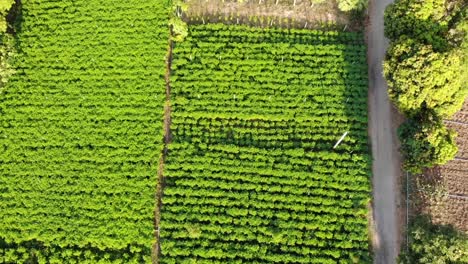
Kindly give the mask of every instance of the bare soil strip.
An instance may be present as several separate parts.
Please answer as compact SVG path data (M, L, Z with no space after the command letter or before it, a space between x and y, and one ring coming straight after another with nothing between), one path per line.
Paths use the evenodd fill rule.
M166 56L166 71L165 75L166 87L166 100L164 106L164 123L163 127L164 131L164 147L158 162L158 168L157 172L158 178L155 197L156 202L155 215L155 226L156 234L155 232L156 241L153 247L152 259L153 264L159 263L160 249L161 251L160 242L160 229L159 229L161 217L160 213L162 205L162 201L163 191L165 183L165 179L163 173L164 166L168 151L168 146L171 141L171 134L170 130L171 118L170 95L171 94L170 79L170 73L172 58L172 54L173 44L172 40L169 40L168 45L168 50Z
M315 28L334 27L340 30L359 30L363 25L359 23L360 19L354 19L348 14L339 10L335 1L328 1L318 4L312 4L310 0L249 0L245 1L195 0L187 0L188 10L184 15L184 20L191 24L215 23L236 24L245 24L260 27L308 28L311 29Z

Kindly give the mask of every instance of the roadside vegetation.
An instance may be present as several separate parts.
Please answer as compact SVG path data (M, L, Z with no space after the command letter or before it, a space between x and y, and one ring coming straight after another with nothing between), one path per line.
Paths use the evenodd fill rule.
M407 118L397 131L401 142L401 151L404 159L403 164L405 170L413 174L420 174L426 169L445 164L454 159L458 151L455 131L445 125L444 120L449 119L461 109L468 93L467 78L468 63L467 56L467 10L466 1L452 0L397 0L385 10L385 34L391 41L384 64L384 74L389 84L389 96L400 112ZM421 263L468 263L468 241L466 236L448 226L434 225L429 217L422 215L412 220L408 231L409 239L408 250L402 250L399 261L406 264Z
M399 258L399 262L405 264L425 264L444 263L461 264L468 263L468 239L467 235L459 232L450 226L436 225L432 224L430 220L424 216L418 216L412 223L409 231L409 235L411 240L409 252L401 254Z
M443 125L443 120L451 117L460 109L468 93L467 80L467 61L466 36L467 32L466 5L463 1L432 0L428 1L414 0L397 0L394 4L390 5L385 12L385 34L392 41L384 64L384 74L388 82L390 99L408 119L399 129L399 135L402 145L402 153L404 157L404 168L411 173L419 174L425 169L444 164L454 158L457 152L457 147L455 141L456 133Z

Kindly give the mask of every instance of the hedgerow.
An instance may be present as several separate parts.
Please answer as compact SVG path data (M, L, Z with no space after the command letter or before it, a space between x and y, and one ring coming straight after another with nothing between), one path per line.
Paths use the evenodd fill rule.
M444 127L442 120L450 118L455 113L460 110L468 94L468 87L466 83L468 79L468 62L466 54L467 30L467 21L466 16L467 6L464 1L452 0L398 0L388 6L385 12L385 34L391 41L384 64L384 74L388 82L390 98L400 111L409 119L400 130L401 150L404 157L404 167L412 173L421 173L424 169L443 164L454 158L457 148L454 139L454 132ZM436 137L440 142L428 146L429 139L435 141Z

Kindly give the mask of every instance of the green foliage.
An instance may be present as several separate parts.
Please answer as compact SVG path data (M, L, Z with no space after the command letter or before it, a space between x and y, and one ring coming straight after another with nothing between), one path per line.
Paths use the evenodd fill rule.
M445 37L448 31L448 20L445 16L445 0L398 0L394 3L389 5L385 11L384 17L385 25L385 35L392 40L397 40L403 37L415 39L425 44L431 44L438 48L444 48L447 44Z
M338 8L342 11L346 12L353 11L357 11L365 9L367 6L367 1L365 0L337 0L338 6Z
M187 37L188 33L188 28L187 23L184 22L181 18L182 12L183 12L187 11L188 7L188 5L182 0L173 0L172 3L172 11L171 16L169 20L169 25L171 29L171 32L172 40L176 42L180 42L182 41Z
M424 216L418 216L413 222L410 229L410 236L411 240L409 252L401 255L399 259L399 263L404 264L427 264L444 263L461 264L468 263L468 237L465 235L456 231L453 227L437 225L432 224L428 218Z
M455 29L449 32L451 35L451 40L454 46L459 47L459 51L462 62L462 70L461 79L464 84L468 83L468 7L465 7L462 12L459 12L459 16L458 21L461 21L456 25Z
M6 19L8 12L14 3L14 0L0 0L0 94L2 91L4 86L8 79L14 72L14 71L10 65L10 61L11 61L14 54L14 41L13 37L5 33L8 25Z
M400 128L400 137L403 143L402 151L406 159L405 166L408 170L419 173L425 167L444 164L455 156L456 148L453 134L449 131L437 120L450 117L460 109L468 93L468 61L466 57L466 37L467 33L466 6L462 1L430 0L398 0L393 4L389 5L385 12L385 34L392 41L384 64L384 73L389 86L389 95L391 99L401 112L411 119ZM422 117L429 114L436 116L431 120Z
M421 173L424 168L430 168L437 165L441 165L454 158L458 150L455 140L455 132L445 127L441 122L441 121L429 115L425 117L421 117L417 119L410 119L401 125L398 132L401 143L401 148L404 158L404 168L408 171L416 174Z
M177 17L172 17L169 19L169 23L171 27L172 31L172 39L177 42L181 42L182 41L187 37L188 33L188 27L186 23L179 18Z
M330 263L347 262L369 263L366 210L370 192L367 135L367 76L366 51L361 34L356 33L301 30L268 29L210 24L189 27L189 34L184 41L174 46L171 79L171 128L172 138L164 168L165 184L161 217L161 263L186 263L202 257L209 263L309 263L313 262ZM332 147L346 130L349 134L335 151Z
M14 37L8 34L4 34L3 36L0 36L0 94L8 80L15 72L11 65L11 63L15 56L15 42Z
M446 0L397 0L396 2L388 6L385 12L384 18L385 24L385 35L394 42L402 38L409 38L426 45L432 45L435 51L446 51L460 46L459 36L467 32L458 25L466 22L465 16L466 14L466 6L460 1L451 1L449 5Z
M0 2L0 14L5 15L11 7L15 2L15 0L3 0L1 1Z
M27 263L22 260L30 255L22 252L35 250L38 263L151 263L151 248L154 241L154 195L157 172L157 158L162 150L162 120L165 97L165 59L169 34L168 24L170 7L163 1L117 0L106 6L96 0L64 1L41 1L23 0L21 31L17 35L20 52L12 62L18 73L11 76L0 97L0 242L0 263L6 258L15 258L15 263Z
M7 25L6 16L8 13L8 12L12 6L15 2L14 0L0 0L0 35L5 32L6 32L7 28Z
M392 44L388 51L386 60L384 64L384 74L388 82L389 88L389 94L391 99L401 112L410 117L414 117L420 113L422 109L430 109L436 113L439 117L450 117L461 108L468 91L466 85L462 83L460 76L462 75L462 64L460 59L461 55L457 50L445 53L440 53L434 52L430 46L419 44L411 40L401 40Z

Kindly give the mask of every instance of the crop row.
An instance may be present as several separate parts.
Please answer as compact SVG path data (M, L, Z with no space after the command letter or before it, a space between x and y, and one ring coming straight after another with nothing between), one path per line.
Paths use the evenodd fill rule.
M18 33L18 54L15 59L16 72L0 96L0 216L0 263L151 263L151 247L155 241L154 215L158 160L163 147L163 103L165 99L165 87L166 55L168 48L169 29L167 25L169 10L167 1L119 0L103 5L101 1L61 1L23 0L22 5L21 29Z
M190 36L175 46L171 77L171 130L173 142L169 146L164 168L165 182L160 228L161 263L281 263L345 263L353 261L368 262L366 206L369 200L369 160L367 142L367 109L366 105L367 79L364 48L361 36L346 33L297 30L257 29L241 26L201 25L189 27ZM348 135L337 149L333 146L346 130Z

